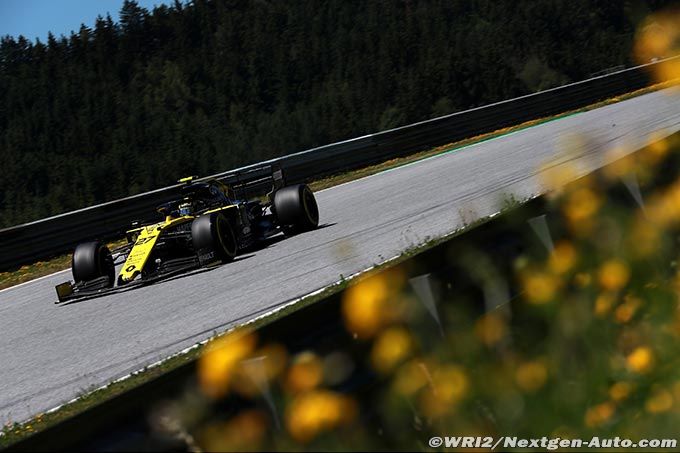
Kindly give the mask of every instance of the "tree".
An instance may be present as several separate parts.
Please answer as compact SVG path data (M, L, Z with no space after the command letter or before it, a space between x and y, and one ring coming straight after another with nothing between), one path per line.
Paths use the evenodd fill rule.
M629 2L570 0L467 1L429 0L418 2L373 1L361 5L343 0L282 2L234 0L200 0L161 5L148 12L133 0L123 2L117 24L110 16L97 18L91 28L85 25L68 37L49 34L45 43L31 43L23 37L0 37L0 157L5 171L0 181L0 227L164 186L187 174L205 174L523 94L584 78L601 69L628 63L635 25L642 15L631 13ZM646 2L651 11L665 6L665 1Z

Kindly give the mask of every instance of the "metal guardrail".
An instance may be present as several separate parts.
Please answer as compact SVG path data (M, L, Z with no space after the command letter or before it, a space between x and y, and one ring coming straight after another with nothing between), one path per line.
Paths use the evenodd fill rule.
M380 132L315 148L210 176L231 184L237 182L257 182L272 166L281 167L288 183L298 183L362 167L534 119L567 111L647 86L650 82L649 72L656 66L680 57L680 56L619 71L563 86ZM7 270L25 263L71 251L80 242L95 239L108 239L119 236L135 220L152 220L156 214L154 207L179 196L180 184L144 193L0 230L0 270ZM270 184L250 184L249 195L263 195L271 188Z

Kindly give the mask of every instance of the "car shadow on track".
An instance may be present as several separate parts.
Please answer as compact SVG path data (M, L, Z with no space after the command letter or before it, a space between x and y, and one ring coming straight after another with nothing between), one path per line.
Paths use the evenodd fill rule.
M337 223L326 223L318 226L313 230L290 237L286 236L283 234L278 234L267 239L262 241L248 250L253 252L266 249L274 246L280 242L285 240L310 233L314 231L323 229L331 227L337 225Z
M115 294L125 293L129 291L133 291L142 287L146 287L184 278L207 272L212 271L230 263L226 263L224 264L218 264L192 270L188 270L179 274L170 276L150 282L143 283L128 287L118 289L112 292L105 292L76 299L59 304L59 306L67 306L96 299ZM238 256L231 263L245 260L255 256L253 253L244 255Z
M314 231L331 227L337 225L337 223L333 222L335 223L325 223L318 226Z

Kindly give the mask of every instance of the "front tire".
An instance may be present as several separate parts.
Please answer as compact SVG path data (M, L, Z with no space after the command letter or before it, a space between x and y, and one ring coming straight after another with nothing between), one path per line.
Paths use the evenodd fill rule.
M206 214L199 217L192 222L191 232L193 246L199 257L213 254L215 259L224 263L232 261L236 255L238 248L238 244L235 232L229 220L224 213L218 212Z
M108 277L107 287L113 287L115 279L115 268L110 250L103 243L94 241L80 244L76 248L72 257L72 271L75 282L79 283L91 281L101 277Z
M300 233L314 229L318 226L319 220L319 214L318 207L313 193L307 185L302 184L285 187L275 192L273 201L275 214L278 222L284 234L289 235Z

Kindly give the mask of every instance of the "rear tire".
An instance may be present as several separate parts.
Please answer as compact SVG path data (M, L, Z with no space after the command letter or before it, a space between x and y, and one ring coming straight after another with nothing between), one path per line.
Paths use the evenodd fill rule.
M218 212L203 215L194 220L191 227L192 241L194 248L199 256L214 252L215 259L225 263L233 260L238 250L238 244L236 235L230 221L224 213Z
M275 215L282 231L287 235L291 235L315 229L318 225L319 221L319 214L318 207L313 193L307 185L301 184L292 186L285 187L275 192L273 202Z
M72 271L75 283L86 282L102 277L108 277L108 287L113 287L115 279L115 268L110 250L103 243L95 241L79 244L74 251L72 258Z

